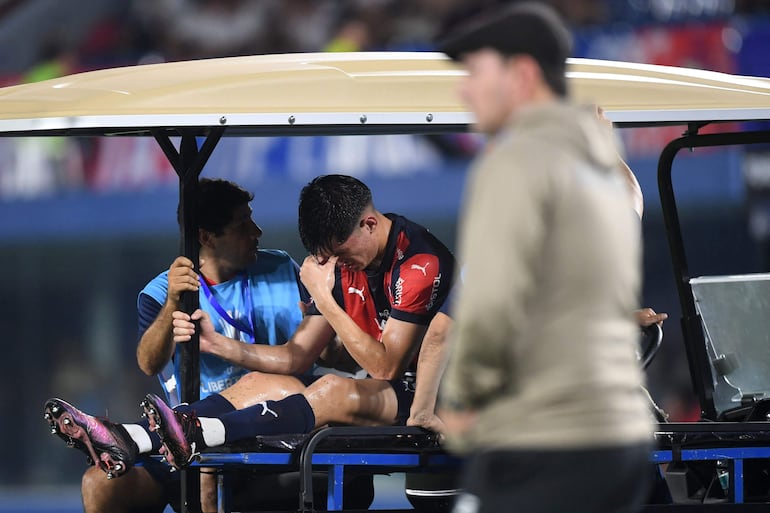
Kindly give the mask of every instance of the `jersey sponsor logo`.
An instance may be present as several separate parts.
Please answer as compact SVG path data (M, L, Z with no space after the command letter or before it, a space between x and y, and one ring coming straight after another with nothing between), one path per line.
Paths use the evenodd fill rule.
M364 290L363 288L359 289L352 286L348 287L348 293L350 294L354 294L358 295L361 299L362 302L365 302Z
M426 310L430 310L433 307L438 296L438 292L441 284L441 274L439 274L434 278L429 301L426 306Z
M400 305L401 303L403 293L404 283L405 280L403 278L399 277L396 282L395 287L394 299L393 304L396 305Z

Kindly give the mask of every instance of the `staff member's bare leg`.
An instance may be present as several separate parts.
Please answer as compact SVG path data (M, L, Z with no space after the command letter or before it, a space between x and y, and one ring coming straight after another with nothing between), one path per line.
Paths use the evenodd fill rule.
M107 513L162 512L167 504L167 498L163 487L142 467L133 467L118 479L107 480L103 471L92 465L83 475L81 483L81 489L84 513Z

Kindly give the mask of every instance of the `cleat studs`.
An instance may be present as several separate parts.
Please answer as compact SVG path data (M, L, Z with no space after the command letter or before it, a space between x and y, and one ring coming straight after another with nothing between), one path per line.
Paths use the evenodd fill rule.
M120 462L119 462L115 464L114 469L115 472L122 472L123 470L123 464Z
M44 415L44 419L48 421L50 421L52 417L51 416L49 412L46 412Z
M52 405L51 408L51 412L54 414L58 413L59 409L60 409L58 405Z
M106 476L109 481L115 477L113 473L113 472L109 471L111 472L107 472Z
M51 429L50 433L53 434L57 434L57 430L56 427L51 427Z
M71 420L68 418L66 418L61 422L65 425L69 425L71 424Z

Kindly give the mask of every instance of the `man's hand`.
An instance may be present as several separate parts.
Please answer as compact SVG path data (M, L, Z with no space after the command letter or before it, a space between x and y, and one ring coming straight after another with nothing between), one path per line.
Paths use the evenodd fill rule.
M446 431L446 427L443 421L433 412L424 412L412 412L406 422L406 426L411 426L420 427L427 430L442 434Z
M199 321L200 326L199 343L199 347L201 352L216 354L216 332L208 314L200 309L198 309L191 315L181 311L175 311L172 313L173 323L173 338L175 343L184 343L189 341L195 332L195 326L194 321Z
M176 304L180 304L182 292L198 292L200 285L198 276L194 271L194 267L192 261L183 256L175 258L169 269L168 276L168 293L167 297Z
M322 264L319 264L316 258L312 256L308 256L304 260L300 270L300 279L307 289L310 295L314 300L317 306L324 301L332 299L331 292L335 282L335 275L336 257L331 257Z
M639 326L643 328L655 324L662 325L663 321L667 319L668 315L665 313L657 313L651 308L643 308L635 312L636 318Z

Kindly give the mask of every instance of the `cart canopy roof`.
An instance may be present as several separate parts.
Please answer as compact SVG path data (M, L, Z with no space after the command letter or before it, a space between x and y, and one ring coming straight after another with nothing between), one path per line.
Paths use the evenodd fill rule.
M457 85L465 71L442 54L429 52L365 52L266 55L152 64L92 71L41 82L0 88L0 135L147 135L165 130L184 130L189 134L205 134L213 127L227 127L226 135L282 135L313 133L358 133L456 131L466 128L473 118L457 98ZM583 59L568 60L568 80L575 100L601 105L610 119L621 126L642 126L696 122L770 120L770 79L741 76L683 68Z

